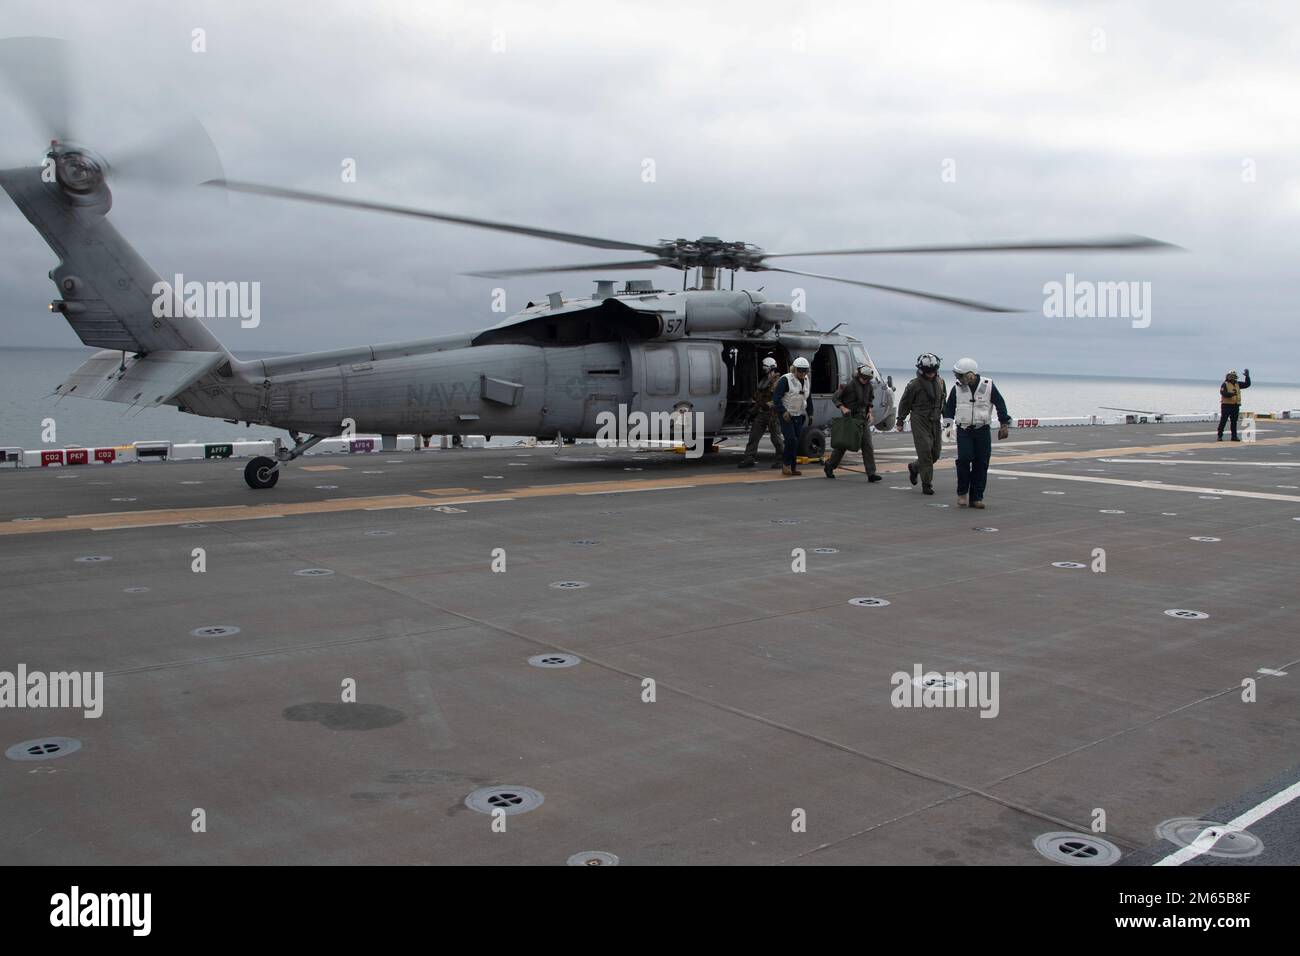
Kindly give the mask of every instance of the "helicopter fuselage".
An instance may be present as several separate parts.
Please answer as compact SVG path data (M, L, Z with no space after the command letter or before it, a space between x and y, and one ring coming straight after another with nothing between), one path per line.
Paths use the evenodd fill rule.
M358 431L386 434L477 434L588 438L598 435L602 414L695 412L708 436L744 433L753 417L752 399L763 357L774 356L782 368L801 355L814 364L813 387L817 422L831 418L830 394L861 364L872 364L862 344L853 337L816 332L808 318L798 315L794 329L730 335L719 333L648 338L622 333L607 340L544 344L528 341L533 335L548 336L562 316L566 322L593 310L624 333L636 323L609 316L605 301L577 300L552 309L533 307L490 331L468 335L231 363L224 378L219 369L208 381L178 397L182 409L196 414L250 421L311 434L335 434L345 421ZM893 412L893 391L880 382L873 421L882 422ZM660 294L666 302L679 293Z

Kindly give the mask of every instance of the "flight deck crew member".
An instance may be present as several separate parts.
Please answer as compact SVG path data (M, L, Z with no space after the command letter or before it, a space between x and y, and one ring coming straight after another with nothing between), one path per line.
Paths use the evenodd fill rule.
M1222 442L1225 425L1231 422L1231 441L1240 441L1238 434L1238 420L1241 402L1241 390L1251 386L1249 369L1245 369L1243 382L1238 383L1238 377L1235 370L1229 371L1220 387L1221 407L1221 415L1217 432L1217 440Z
M776 360L770 356L763 359L762 364L764 375L753 395L755 411L747 444L738 468L754 467L758 445L764 433L769 433L778 458L771 467L779 467L784 454L780 420L773 402L773 393L780 377Z
M852 417L856 420L860 433L860 444L864 467L869 482L877 482L883 479L877 472L871 438L872 370L868 365L860 365L854 375L834 393L833 400L841 414ZM830 459L825 462L823 469L827 478L835 479L834 470L845 455L845 448L833 449Z
M990 424L995 410L1000 424L998 439L1003 440L1008 437L1010 420L1004 401L992 380L979 375L977 362L964 356L953 365L956 382L945 403L943 411L944 422L955 422L957 426L957 494L959 507L969 506L979 509L985 508L983 501L991 452Z
M800 357L792 362L791 371L780 377L773 393L773 401L781 415L784 444L782 474L788 476L801 474L797 468L797 456L804 428L812 419L814 413L809 378L810 365L806 358Z
M941 359L932 353L923 353L916 360L917 376L905 387L897 412L897 431L903 431L908 414L912 419L912 433L917 459L908 464L909 480L914 487L920 479L923 494L933 495L933 465L940 458L942 449L942 426L941 422L946 394L946 384L938 374Z

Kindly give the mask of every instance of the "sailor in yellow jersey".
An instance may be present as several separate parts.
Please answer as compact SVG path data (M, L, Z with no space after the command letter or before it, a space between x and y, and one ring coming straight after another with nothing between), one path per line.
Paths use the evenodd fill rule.
M1241 403L1241 390L1251 387L1249 368L1244 370L1244 379L1239 384L1237 372L1233 370L1229 371L1220 387L1221 413L1217 434L1217 440L1222 442L1225 425L1231 422L1231 441L1240 441L1238 434L1238 420Z

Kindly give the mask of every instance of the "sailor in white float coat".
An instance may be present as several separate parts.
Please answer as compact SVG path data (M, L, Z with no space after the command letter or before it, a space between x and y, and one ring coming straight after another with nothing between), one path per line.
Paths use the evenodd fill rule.
M1000 425L998 439L1008 438L1010 419L1003 399L992 380L979 376L977 363L973 359L964 357L953 365L956 381L942 410L945 427L955 422L957 429L957 494L959 507L969 506L982 510L991 453L990 425L995 412Z
M810 366L807 358L799 357L791 364L791 370L781 377L773 392L772 401L780 412L784 446L783 475L800 475L797 466L797 456L804 428L811 422L814 413L809 372Z

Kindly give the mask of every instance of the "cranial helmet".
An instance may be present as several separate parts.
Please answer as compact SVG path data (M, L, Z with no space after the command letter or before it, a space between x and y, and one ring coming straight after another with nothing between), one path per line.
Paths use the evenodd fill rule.
M869 365L864 364L858 366L856 369L856 374L869 379L873 377L873 371Z
M810 364L806 358L800 357L795 359L791 368L807 370L810 368Z
M954 373L961 376L971 372L978 373L979 369L977 362L973 359L968 357L963 357L955 362L953 366Z
M1226 373L1225 379L1232 381L1236 381L1238 374L1235 370L1231 370Z
M764 369L773 369L777 367L777 363L774 357L768 356L763 359L761 364Z
M941 359L936 355L932 353L923 353L917 357L916 364L918 371L925 372L937 371L941 363Z

